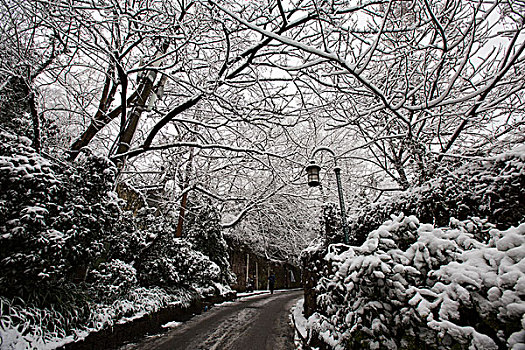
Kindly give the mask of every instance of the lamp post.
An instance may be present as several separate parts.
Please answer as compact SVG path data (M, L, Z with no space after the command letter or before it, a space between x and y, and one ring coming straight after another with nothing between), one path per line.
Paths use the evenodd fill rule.
M342 186L340 172L341 174L341 168L337 164L337 158L335 152L331 148L327 147L319 147L314 150L311 159L310 164L306 167L306 171L308 175L308 185L311 187L320 186L320 178L319 174L321 167L315 163L314 158L316 154L320 151L327 151L333 156L334 162L334 170L336 177L337 186L338 190L339 201L342 225L344 236L344 243L349 245L349 235L346 217Z

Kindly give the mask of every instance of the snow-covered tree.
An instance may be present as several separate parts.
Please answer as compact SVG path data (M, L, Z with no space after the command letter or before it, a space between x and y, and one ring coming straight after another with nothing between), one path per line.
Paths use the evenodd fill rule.
M239 24L272 41L277 49L258 55L254 61L273 68L275 76L284 76L301 92L303 108L319 110L318 118L324 118L333 130L345 130L348 144L337 153L369 163L386 174L402 189L431 177L436 165L451 151L466 154L506 149L511 144L522 142L523 114L523 61L525 46L523 31L523 4L516 2L487 4L483 2L445 1L367 1L359 3L306 1L299 4L277 1L276 6L265 9L265 21L253 19L235 5L213 2L214 6ZM282 34L279 28L289 23L288 14L299 13L315 17L309 24Z
M255 206L253 212L249 213L242 221L227 231L227 237L233 242L270 259L288 261L293 264L297 264L301 251L308 246L318 233L315 223L317 214L315 208L309 207L307 202L289 194L287 195L277 195Z
M221 281L225 284L229 284L233 282L234 276L231 274L228 253L228 247L223 235L222 228L220 224L220 216L218 210L208 202L200 203L196 202L188 207L189 212L184 223L183 236L191 243L193 248L205 255L220 268Z

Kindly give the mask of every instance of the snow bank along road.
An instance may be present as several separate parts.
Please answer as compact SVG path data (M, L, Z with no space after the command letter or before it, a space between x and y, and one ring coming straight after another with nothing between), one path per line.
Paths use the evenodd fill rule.
M126 346L121 349L149 349L194 350L198 349L215 350L225 349L232 350L289 350L294 349L293 336L294 332L290 320L290 309L302 295L302 291L296 290L294 291L277 291L273 295L265 294L249 297L235 302L225 303L214 307L209 311L195 317L163 335L145 340L141 343Z

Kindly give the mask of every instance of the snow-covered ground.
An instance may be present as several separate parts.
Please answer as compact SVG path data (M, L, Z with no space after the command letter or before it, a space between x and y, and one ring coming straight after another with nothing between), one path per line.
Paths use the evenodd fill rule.
M304 316L304 298L300 298L291 310L291 321L294 328L294 340L296 348L300 350L303 348L303 339L307 339L308 334L307 333L307 320Z
M178 327L184 323L180 322L172 321L173 322L169 322L163 325L162 324L162 328L166 328L170 329Z

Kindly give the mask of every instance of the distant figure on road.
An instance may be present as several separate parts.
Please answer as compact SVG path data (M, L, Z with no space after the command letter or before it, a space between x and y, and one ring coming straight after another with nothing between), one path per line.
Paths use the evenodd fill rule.
M253 278L251 277L249 277L246 285L246 292L252 292L254 291L254 287Z
M270 274L269 279L268 277L269 283L269 287L271 294L273 294L275 285L275 275L273 271Z

